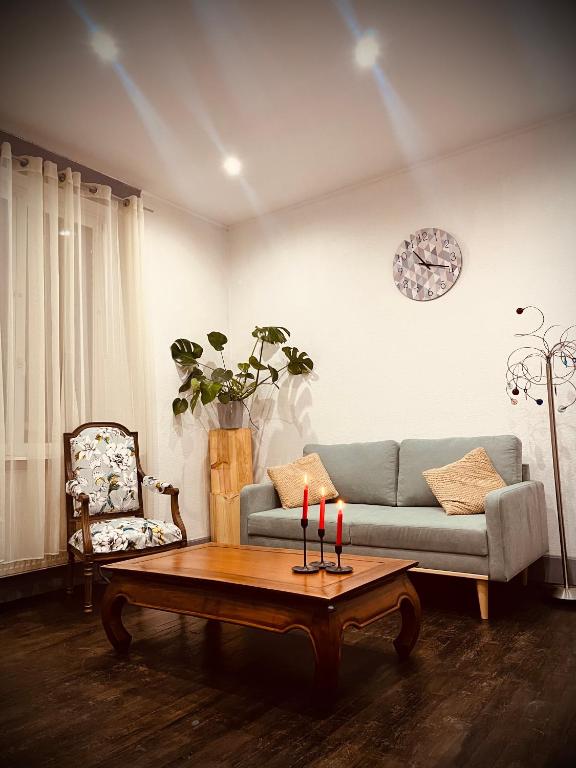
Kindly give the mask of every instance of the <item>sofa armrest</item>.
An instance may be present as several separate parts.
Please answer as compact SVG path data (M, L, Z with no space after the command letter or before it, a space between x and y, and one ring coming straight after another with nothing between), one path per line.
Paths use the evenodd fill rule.
M276 508L281 506L279 497L272 483L263 483L259 484L253 484L244 486L240 493L240 538L241 544L248 544L248 516L253 513Z
M489 559L489 578L498 581L508 581L548 551L547 517L543 484L538 481L525 481L490 492L486 495L485 504Z

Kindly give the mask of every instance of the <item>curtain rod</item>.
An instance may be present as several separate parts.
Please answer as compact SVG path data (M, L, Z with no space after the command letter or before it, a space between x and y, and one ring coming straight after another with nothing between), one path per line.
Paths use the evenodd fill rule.
M112 195L119 200L123 200L130 196L141 197L141 189L126 183L88 167L69 158L51 151L43 147L0 129L0 142L6 141L11 147L14 157L38 156L45 160L53 161L58 169L70 167L72 171L78 171L86 184L99 184L109 186L112 191Z
M24 168L28 166L29 160L27 156L23 155L17 155L13 154L11 158L19 161L20 166ZM137 195L130 195L126 197L122 197L111 191L111 197L121 202L126 206L129 204L129 198L133 196L140 197ZM81 181L80 186L88 189L93 195L97 190L98 185L90 182ZM57 173L59 182L63 182L65 179L65 172L57 169ZM151 213L155 213L153 209L144 206L143 210ZM110 186L103 184L100 186Z

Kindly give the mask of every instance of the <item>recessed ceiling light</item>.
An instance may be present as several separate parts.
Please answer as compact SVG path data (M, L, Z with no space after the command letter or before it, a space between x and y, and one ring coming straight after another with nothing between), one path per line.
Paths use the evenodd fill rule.
M115 62L118 57L118 48L116 43L112 37L106 32L100 29L96 29L91 36L91 46L100 59L106 62Z
M242 170L242 163L237 157L233 156L228 156L223 162L222 166L224 170L228 175L233 176L237 176L241 174Z
M355 59L358 66L362 68L372 68L376 63L381 53L380 45L376 35L373 31L368 31L358 38L355 48Z

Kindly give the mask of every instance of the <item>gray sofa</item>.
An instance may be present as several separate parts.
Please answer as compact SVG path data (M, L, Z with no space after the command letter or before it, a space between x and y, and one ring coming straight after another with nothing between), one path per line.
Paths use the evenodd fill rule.
M488 581L509 581L548 551L547 524L543 484L537 481L530 481L528 467L522 464L522 447L519 438L509 435L462 438L430 439L408 439L399 444L393 441L331 445L310 444L304 447L304 455L315 451L319 454L337 490L346 503L343 531L344 553L415 559L420 564L416 570L472 578L476 581L481 617L488 619ZM488 493L485 500L485 515L445 515L421 474L424 470L456 461L472 449L483 446L508 487ZM273 547L301 548L300 508L283 509L272 483L266 483L244 486L240 496L241 522L241 543ZM336 504L326 504L326 543L335 543ZM317 548L314 521L318 520L318 506L311 506L309 511L311 548Z

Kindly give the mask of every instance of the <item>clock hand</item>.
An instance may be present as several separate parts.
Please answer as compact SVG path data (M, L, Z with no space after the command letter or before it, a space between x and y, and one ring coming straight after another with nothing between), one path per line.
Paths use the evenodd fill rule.
M420 260L420 262L430 270L430 266L421 258L414 248L412 248L412 251L416 257Z
M433 267L450 268L451 266L452 265L434 264L431 263L427 263L425 264L429 267Z

